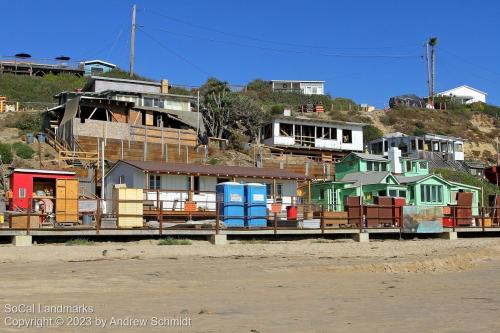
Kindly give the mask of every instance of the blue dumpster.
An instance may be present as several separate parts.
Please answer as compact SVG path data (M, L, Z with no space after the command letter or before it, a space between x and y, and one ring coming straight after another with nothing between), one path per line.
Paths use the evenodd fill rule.
M267 189L265 184L255 183L249 183L245 185L246 212L247 224L248 227L267 227L267 209L266 205L267 201Z
M33 144L34 140L33 134L31 133L27 133L26 136L26 142L29 144Z
M243 184L232 182L225 182L216 185L216 190L217 202L219 210L219 217L226 227L244 227L245 223L244 218L245 211L244 198L244 188Z

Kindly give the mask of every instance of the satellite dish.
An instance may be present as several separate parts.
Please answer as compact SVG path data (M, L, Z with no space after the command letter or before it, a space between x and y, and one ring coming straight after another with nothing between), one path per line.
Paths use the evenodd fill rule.
M71 59L70 57L66 56L59 56L55 58L56 60L63 61L67 61Z
M26 53L19 53L14 55L16 56L14 57L24 59L31 58L31 55Z

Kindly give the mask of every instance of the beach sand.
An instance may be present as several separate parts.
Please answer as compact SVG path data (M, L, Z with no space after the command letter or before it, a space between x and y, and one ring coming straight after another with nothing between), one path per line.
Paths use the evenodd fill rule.
M55 317L59 314L40 314L6 313L6 307L22 304L59 305L87 305L93 308L93 313L62 314L65 320L69 317L92 317L91 326L45 326L41 331L56 332L349 332L500 332L500 238L480 238L451 241L436 239L398 241L389 240L358 243L348 240L320 241L312 239L272 242L254 242L232 241L228 245L214 246L204 241L193 241L192 245L158 246L158 240L146 240L135 242L100 242L89 246L41 245L25 248L0 245L0 294L1 332L39 332L38 328L17 329L6 324L5 320L39 317ZM190 326L164 327L155 318L173 318L190 319ZM141 326L110 325L112 319L143 319ZM95 327L96 318L108 321L104 328Z

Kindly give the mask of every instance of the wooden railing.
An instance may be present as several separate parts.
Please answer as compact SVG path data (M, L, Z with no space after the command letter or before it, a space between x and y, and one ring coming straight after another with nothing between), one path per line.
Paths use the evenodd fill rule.
M73 162L78 161L85 167L92 163L99 163L99 154L95 152L73 151L63 150L59 151L58 160L60 166L62 162Z

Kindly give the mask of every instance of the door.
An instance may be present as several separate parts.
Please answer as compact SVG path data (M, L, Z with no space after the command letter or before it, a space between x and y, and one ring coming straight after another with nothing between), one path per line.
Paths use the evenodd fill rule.
M79 183L77 179L56 179L56 222L60 223L65 222L71 222L75 223L78 222L78 203Z

